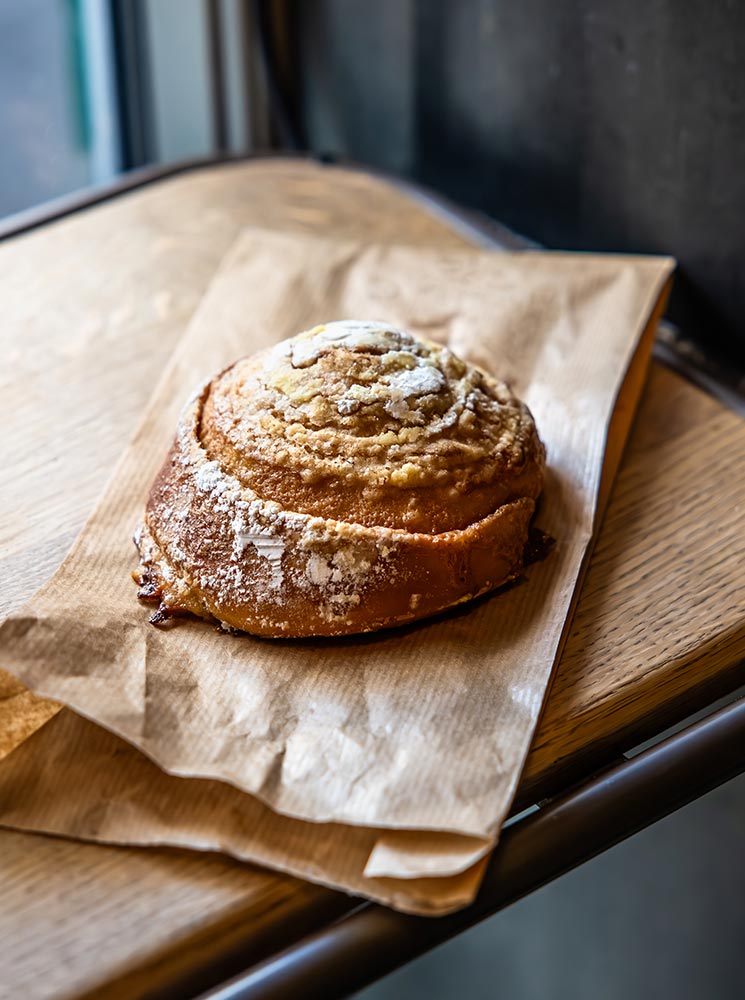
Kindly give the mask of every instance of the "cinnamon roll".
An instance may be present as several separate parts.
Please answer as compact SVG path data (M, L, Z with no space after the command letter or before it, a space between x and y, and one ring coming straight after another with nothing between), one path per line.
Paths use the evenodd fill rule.
M528 408L501 382L455 356L447 347L418 339L385 323L342 321L319 326L253 356L239 360L206 383L184 407L173 446L153 484L136 540L140 556L139 597L159 603L151 621L157 624L186 612L217 621L227 627L269 637L337 635L375 630L428 616L506 583L521 571L529 526L542 485L545 453Z

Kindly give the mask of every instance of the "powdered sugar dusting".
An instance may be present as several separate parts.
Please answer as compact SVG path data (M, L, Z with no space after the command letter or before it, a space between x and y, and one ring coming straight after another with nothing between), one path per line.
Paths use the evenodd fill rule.
M334 571L328 560L324 558L316 553L311 553L308 557L306 565L305 574L307 578L313 585L321 587L328 583L331 579Z
M380 401L391 416L401 421L414 417L408 400L438 393L446 387L446 380L439 368L423 359L408 354L407 359L412 366L383 373L375 383L368 385L353 384L338 401L337 409L340 414L347 415L355 412L363 405ZM396 351L396 355L400 358L402 352Z
M248 546L253 546L260 559L265 559L269 567L269 587L276 588L281 586L284 578L282 563L285 547L283 540L275 535L267 528L258 529L250 526L246 519L246 511L239 511L231 522L234 534L232 560L239 560Z
M442 372L432 365L420 362L415 368L401 370L388 377L387 381L391 388L406 397L426 395L438 392L445 387L446 381Z
M360 543L358 527L281 509L277 503L264 500L223 470L217 460L209 459L196 436L197 402L182 416L177 457L181 478L194 484L192 500L184 506L165 498L157 513L158 521L168 526L160 570L171 595L188 588L187 578L193 578L203 592L211 593L220 606L282 601L293 591L307 595L328 622L342 621L352 608L359 606L369 582L393 571L391 546L379 552L369 539ZM207 517L215 535L194 537L192 525L204 523ZM302 557L288 562L288 555L294 552ZM176 561L181 570L170 564L168 556ZM217 556L227 550L227 559Z
M398 350L404 343L413 343L413 338L405 332L383 322L343 320L316 327L295 339L292 348L292 365L296 368L306 367L316 361L322 352L330 347L345 347L351 350Z

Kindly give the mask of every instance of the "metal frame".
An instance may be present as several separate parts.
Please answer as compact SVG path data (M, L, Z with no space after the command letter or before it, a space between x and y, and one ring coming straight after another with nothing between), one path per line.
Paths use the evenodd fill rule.
M129 170L199 155L243 154L269 143L267 85L275 79L273 67L262 74L258 64L269 37L257 24L249 0L202 0L186 6L175 0L108 0L108 10L113 28L113 48L121 141L121 168ZM189 127L185 130L183 110L184 100L189 106ZM173 36L175 30L182 32L175 50Z
M153 120L152 85L148 62L145 57L146 45L146 29L143 0L130 0L126 2L108 1L115 42L113 50L117 86L121 163L122 170L131 170L155 159L155 125Z
M443 918L413 917L370 903L328 927L313 934L218 989L202 995L201 1000L311 1000L334 1000L352 993L456 935L735 776L745 772L745 699L740 700L646 751L614 767L506 828L487 868L486 877L473 905Z
M492 857L481 889L474 904L450 916L435 919L414 917L340 895L328 925L301 938L296 944L250 968L227 984L202 995L203 1000L272 1000L299 996L332 998L348 995L462 931L745 770L745 702L743 698L630 758L624 758L593 778L588 773L609 762L618 747L575 764L572 772L557 772L539 787L519 792L518 807L542 797L554 796L533 812L508 824ZM136 170L111 185L72 195L0 221L0 240L16 237L46 224L144 186L191 170L243 160L247 157L224 156ZM488 218L458 210L448 200L377 171L368 171L403 189L413 199L482 246L519 251L529 243ZM714 698L732 694L743 679L740 663L692 693L685 704L671 704L666 715L657 717L655 730L681 720L687 713L711 705ZM661 360L700 385L701 380L685 356L676 354L674 342L666 342ZM218 982L231 972L217 960L200 973L200 983ZM193 997L194 986L176 982L164 997ZM635 735L640 740L651 736L649 719ZM702 387L716 392L716 383L707 375ZM567 791L567 782L581 777L584 782ZM723 397L724 401L742 407L742 399Z
M278 151L269 149L243 153L224 152L214 155L185 159L174 163L140 166L125 173L110 184L95 186L71 193L0 219L0 240L22 235L32 230L148 185L199 169L260 159L297 159L313 161L330 168L364 171L402 190L413 199L475 243L485 248L508 250L538 249L538 245L517 234L502 224L478 212L465 210L455 206L449 199L425 188L376 168L365 167L350 160L340 158L318 157L308 152Z
M227 86L223 46L226 39L226 33L223 23L223 11L220 0L207 0L206 9L209 60L212 78L212 113L215 150L221 152L229 149L228 132L228 105L226 91Z
M279 149L299 152L309 149L297 103L298 93L292 77L297 44L288 0L253 0L251 9L258 43L258 54L266 87L268 108L275 146Z

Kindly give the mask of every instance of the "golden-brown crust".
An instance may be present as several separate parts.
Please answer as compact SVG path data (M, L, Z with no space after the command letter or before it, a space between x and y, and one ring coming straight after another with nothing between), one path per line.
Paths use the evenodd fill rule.
M528 409L502 384L454 357L447 349L419 341L386 325L345 323L316 328L255 357L240 360L205 386L183 411L175 443L152 488L139 538L141 596L160 600L160 616L188 612L216 619L231 627L266 636L333 635L366 631L425 617L506 582L520 571L531 515L542 484L544 453Z

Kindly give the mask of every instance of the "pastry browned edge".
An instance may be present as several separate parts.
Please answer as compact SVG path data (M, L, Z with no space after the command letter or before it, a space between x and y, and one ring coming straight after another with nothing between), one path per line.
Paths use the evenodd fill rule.
M204 385L184 407L172 448L154 482L136 540L141 560L136 577L142 598L158 602L154 623L188 612L267 638L337 635L375 630L428 616L506 583L521 571L530 522L542 485L545 453L529 410L503 383L455 356L447 347L424 341L383 323L343 321L319 326L251 357L240 359Z

